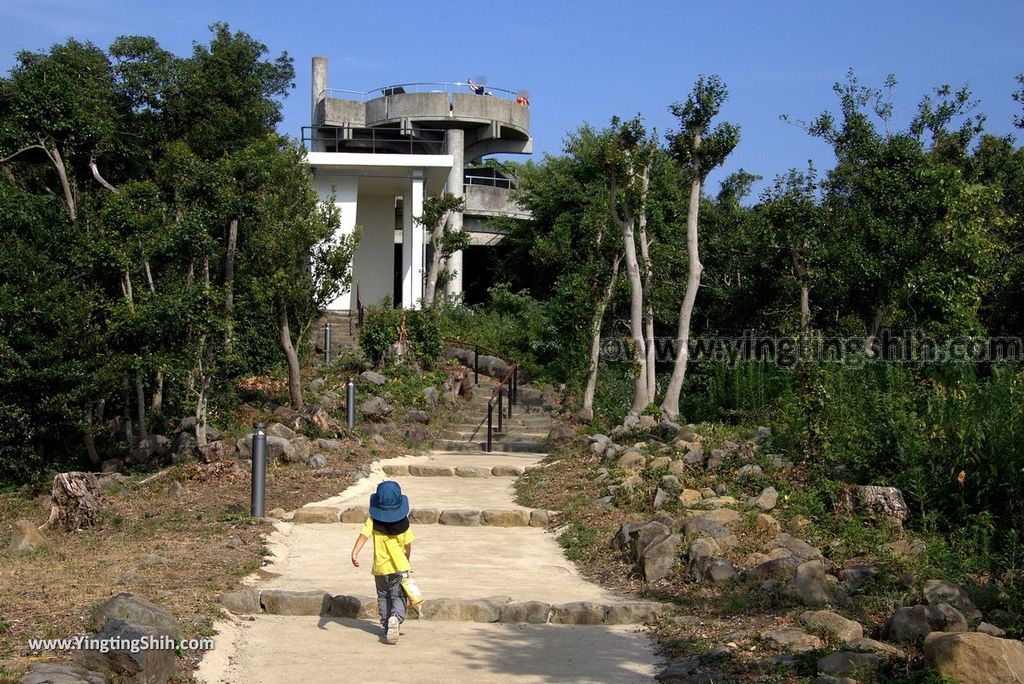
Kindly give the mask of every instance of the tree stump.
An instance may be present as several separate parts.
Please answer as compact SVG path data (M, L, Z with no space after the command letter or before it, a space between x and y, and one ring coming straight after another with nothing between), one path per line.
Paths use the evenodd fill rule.
M94 474L86 472L68 472L56 475L53 482L51 493L52 500L49 518L42 527L47 528L56 524L69 530L74 530L91 526L96 523L100 505L100 491L98 482Z

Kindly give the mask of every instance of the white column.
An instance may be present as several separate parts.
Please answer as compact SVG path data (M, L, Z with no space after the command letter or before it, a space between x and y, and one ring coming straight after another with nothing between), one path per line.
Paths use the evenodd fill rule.
M333 190L335 204L340 212L340 224L335 236L350 236L354 231L356 223L358 192L358 178L352 177L342 177L324 183L324 188L321 192L321 198L327 200ZM355 287L358 282L359 274L354 270L352 280L352 290L342 290L336 299L328 305L328 310L353 310L356 306ZM318 180L317 186L319 191L321 184ZM353 257L353 268L355 262Z
M446 143L447 151L453 158L453 166L449 173L446 191L457 197L464 197L464 156L465 138L464 131L460 129L449 129L446 134ZM458 295L462 294L463 278L463 252L459 250L450 256L447 263L447 269L452 275L446 287L446 295ZM451 217L450 225L453 232L461 232L463 228L463 214L456 212Z
M423 295L424 233L424 227L412 219L419 218L423 213L424 181L422 172L416 171L410 181L407 193L403 203L403 289L402 302L403 308L416 308Z

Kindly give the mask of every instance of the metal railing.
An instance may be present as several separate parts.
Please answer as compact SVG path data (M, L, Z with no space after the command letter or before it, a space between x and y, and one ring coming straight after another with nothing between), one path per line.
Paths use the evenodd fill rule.
M312 147L325 147L325 151L343 153L406 154L429 154L438 155L446 153L443 130L416 128L412 130L413 135L402 133L399 129L377 128L360 128L353 131L354 135L345 138L347 130L342 128L314 127L302 127L302 142ZM425 135L430 136L440 136L438 140L419 136Z
M475 186L479 186L501 188L512 190L517 188L517 181L514 179L492 176L464 175L464 187Z
M455 93L476 94L474 88L465 82L415 82L389 85L366 91L360 91L330 88L326 88L318 94L318 100L325 97L365 101L382 97L413 93L445 93L450 95ZM483 96L491 96L515 102L519 94L515 91L489 86L485 84L473 84L478 88L482 86L484 90Z
M505 361L510 367L493 392L487 404L487 428L484 452L491 453L493 449L494 415L495 408L497 408L497 429L499 433L503 432L503 423L506 411L508 419L512 418L513 407L518 401L518 389L520 370L520 364L505 356L481 345L451 338L444 338L441 342L454 345L467 349L472 348L474 353L473 365L474 373L474 385L479 385L479 357L481 351Z

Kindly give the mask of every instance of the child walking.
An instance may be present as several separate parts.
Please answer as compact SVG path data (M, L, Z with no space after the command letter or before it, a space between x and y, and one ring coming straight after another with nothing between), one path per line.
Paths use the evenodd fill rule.
M407 602L402 586L402 581L411 568L409 560L414 536L409 525L408 515L410 510L408 497L402 494L400 485L393 481L384 481L378 485L376 492L370 496L369 515L351 553L351 561L356 568L360 566L358 556L367 540L372 538L374 551L372 572L375 581L380 619L384 632L384 641L389 644L396 644L399 637L400 624L404 621Z

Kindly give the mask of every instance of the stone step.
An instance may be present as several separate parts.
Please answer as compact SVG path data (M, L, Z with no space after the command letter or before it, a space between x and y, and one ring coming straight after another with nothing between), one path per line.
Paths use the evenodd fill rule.
M591 601L573 601L554 604L543 601L513 601L508 597L499 596L484 598L427 598L417 606L410 606L407 612L408 619L454 622L551 624L572 625L610 625L643 624L656 620L668 610L668 605L644 601L626 601L615 603ZM320 589L302 590L247 588L222 594L218 601L235 615L323 616L377 620L377 597L342 594L333 595Z
M547 448L544 443L536 441L522 441L502 442L492 440L492 450L496 452L541 453L547 453ZM468 442L449 440L435 440L432 448L455 451L485 451L485 440Z
M481 477L517 477L534 466L500 465L495 466L483 465L458 465L452 466L428 463L427 464L391 465L386 464L382 466L383 473L391 477L468 477L472 478Z
M500 432L495 429L492 433L492 441L496 442L523 441L529 441L544 442L548 435L548 431L540 432L531 432L516 430L505 430ZM486 427L478 430L449 430L442 433L440 438L455 441L483 441L486 436Z
M465 527L489 526L494 527L546 527L554 515L545 509L487 509L459 508L455 509L413 508L409 514L409 522L414 525L435 524ZM364 523L369 514L366 506L353 506L345 508L329 506L307 506L297 509L288 515L291 523L304 524Z

